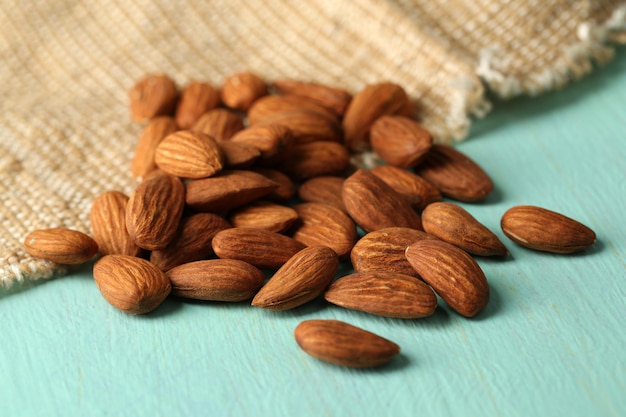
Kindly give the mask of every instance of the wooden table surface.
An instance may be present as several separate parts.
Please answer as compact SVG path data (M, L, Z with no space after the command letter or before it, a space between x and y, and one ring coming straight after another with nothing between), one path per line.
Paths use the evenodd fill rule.
M616 60L565 90L534 99L524 98L495 104L495 109L486 119L475 123L470 138L458 147L481 164L497 184L494 193L482 204L462 204L469 212L499 235L512 254L508 259L479 259L493 291L489 306L475 319L462 318L443 305L431 318L415 320L386 319L333 307L320 301L283 313L265 311L242 304L229 305L168 299L156 312L136 318L115 310L99 295L88 266L61 278L0 291L0 416L371 416L626 416L626 50L622 48ZM313 318L336 318L366 328L399 343L403 352L386 367L370 370L345 369L317 361L298 349L292 333L299 321ZM586 224L596 231L599 240L586 252L570 256L536 253L511 243L498 228L501 215L511 206L530 203L559 211Z

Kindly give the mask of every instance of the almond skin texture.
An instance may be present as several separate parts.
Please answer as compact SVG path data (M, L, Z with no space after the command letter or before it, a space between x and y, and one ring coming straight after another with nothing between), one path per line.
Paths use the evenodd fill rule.
M339 117L342 117L353 96L347 91L343 89L329 86L323 84L311 82L305 82L297 80L278 80L273 83L274 88L281 94L286 95L293 95L305 97L317 103L330 110Z
M318 176L338 175L343 173L348 167L350 163L350 153L342 144L334 142L322 141L294 145L283 153L282 161L277 166L278 169L285 173L295 181L303 181L310 178Z
M421 240L410 245L405 252L406 258L423 280L432 287L439 296L455 311L464 317L473 317L485 308L489 300L489 285L481 268L468 253L453 245L439 240Z
M472 202L480 200L490 194L493 189L493 182L486 172L475 162L466 155L449 145L434 144L426 156L425 160L415 168L415 172L437 187L443 195L452 199L465 202Z
M442 195L438 188L423 178L408 170L388 165L380 165L372 168L370 172L381 179L399 193L408 199L411 205L417 210L423 210L428 204L442 200Z
M171 285L169 280L162 271L144 259L123 255L107 255L97 261L94 265L93 274L96 285L105 299L112 305L122 311L131 314L143 314L151 312L159 306L171 292Z
M342 142L342 133L340 124L333 116L325 115L314 111L306 110L291 110L274 114L252 125L259 126L278 125L286 127L291 131L294 143L299 144L322 141Z
M150 261L160 269L164 271L167 271L176 266L189 262L201 260L208 257L213 254L212 245L212 239L217 233L231 227L230 223L217 214L209 213L198 213L182 218L180 226L176 238L166 247L159 250L155 250L150 253Z
M293 256L306 247L302 243L298 242L292 238L282 234L261 229L247 228L231 228L219 232L213 237L212 246L214 251L217 256L223 259L237 259L251 264L259 268L275 269L281 267Z
M431 134L419 124L415 121L405 116L382 116L373 123L370 133L370 139L373 150L386 162L391 165L404 168L414 167L423 160L426 154L431 148L433 141Z
M321 203L304 203L293 206L297 214L300 224L292 233L292 237L296 240L308 246L320 245L330 247L341 259L348 256L355 242L357 234L356 226L352 219L342 210L333 206Z
M380 117L386 115L403 115L408 117L412 116L413 110L413 106L404 89L397 84L386 82L369 85L355 95L347 108L342 122L344 131L344 138L346 146L353 151L360 151L370 149L370 130L373 123Z
M206 83L194 81L188 84L183 90L180 97L176 110L175 117L176 123L183 129L190 129L197 120L205 113L219 106L220 100L219 91Z
M140 122L162 115L172 115L176 105L178 97L178 91L176 85L172 79L165 75L157 74L153 75L149 75L138 81L129 91L130 107L131 116L133 121Z
M126 208L128 203L129 197L118 191L107 191L95 199L90 210L90 219L93 238L98 243L99 252L104 255L115 254L121 254L133 256L140 256L143 250L136 245L133 239L128 232L126 225Z
M255 228L281 233L289 229L298 219L298 213L293 208L270 202L259 200L236 210L230 215L229 220L234 227Z
M501 219L501 227L506 236L521 246L531 249L560 254L567 254L581 251L591 246L596 240L596 235L594 231L585 225L560 213L536 206L515 206L506 211Z
M357 310L386 317L405 319L411 319L427 317L433 314L437 306L437 298L433 290L421 280L409 275L383 271L355 273L340 278L331 284L324 295L325 299L331 303L345 308Z
M254 146L243 143L237 143L230 140L225 141L220 141L218 144L224 159L224 167L231 169L243 169L251 167L261 156L260 150Z
M251 126L236 133L230 140L231 142L242 143L253 146L259 150L261 159L269 159L274 157L289 147L293 141L293 136L289 128L285 126L274 124L260 126Z
M254 171L266 177L278 185L278 187L264 197L266 199L277 202L285 203L291 200L296 195L296 186L292 180L284 173L275 169L267 168L255 168Z
M244 121L239 115L229 110L221 108L217 108L204 113L193 125L190 130L200 132L208 135L218 141L230 140L236 133L244 129Z
M180 265L170 270L166 274L172 284L172 295L193 299L210 301L239 302L251 299L265 283L265 275L257 268L243 261L224 259L213 259L193 262Z
M298 195L303 201L329 204L338 208L346 212L345 206L343 202L342 193L343 184L345 180L345 177L333 176L317 176L309 179L302 183L298 190Z
M446 202L437 202L427 206L422 213L422 220L424 231L458 247L473 255L486 256L505 256L509 252L495 234L477 220L468 212L463 208L457 204Z
M230 108L244 111L248 110L257 99L267 94L267 85L260 77L255 74L248 72L243 72L234 74L225 79L220 91L222 102Z
M166 136L179 130L177 125L173 118L166 116L160 116L152 119L142 133L137 143L135 153L131 165L131 173L136 178L142 178L157 168L155 161L155 154L157 146Z
M138 185L130 196L126 210L126 225L128 232L133 239L136 245L144 249L151 250L163 249L173 240L176 235L185 204L185 187L180 179L167 173L157 172L151 175Z
M98 246L95 240L86 234L79 231L65 228L51 228L47 229L34 230L27 235L24 240L24 246L27 253L34 257L47 260L61 264L82 264L92 259L98 250Z
M406 258L405 254L406 248L416 241L427 239L437 239L422 231L404 227L390 227L381 229L368 233L356 242L351 252L350 256L353 267L356 272L386 271L419 277L417 273Z
M161 170L175 176L194 179L209 177L221 171L224 165L224 158L221 149L215 140L211 137L203 133L190 131L177 131L165 137L158 145L155 152L155 163Z
M400 352L400 347L395 343L373 333L341 321L333 320L307 320L300 323L295 329L294 334L297 343L304 352L316 358L336 365L357 368L368 368L380 366L387 363Z
M339 261L334 251L325 246L310 246L293 255L269 280L261 289L252 300L253 306L276 311L291 309L302 305L316 298L324 292L338 271Z
M421 219L417 213L406 199L383 181L374 175L364 170L358 170L344 181L342 196L346 209L349 214L362 229L368 232L382 228L395 226L406 227L422 230Z
M249 110L247 114L250 125L258 124L270 119L276 115L286 113L284 112L299 111L312 112L317 113L331 120L338 122L338 118L336 114L330 110L312 100L305 97L293 95L271 95L258 99Z

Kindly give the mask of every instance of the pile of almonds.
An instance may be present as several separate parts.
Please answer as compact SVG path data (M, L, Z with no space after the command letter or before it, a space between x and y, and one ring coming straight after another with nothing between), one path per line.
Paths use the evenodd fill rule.
M225 302L251 301L252 306L272 310L290 310L320 297L336 306L399 319L416 319L433 315L440 297L454 312L469 318L483 310L489 301L489 284L475 256L506 256L509 252L495 234L454 201L472 202L484 199L493 189L492 179L476 162L452 146L434 143L431 134L414 119L414 108L402 86L387 82L369 85L353 96L343 89L308 82L281 80L269 84L253 73L239 73L226 78L219 90L204 82L191 82L180 90L168 75L148 75L130 90L130 110L133 121L146 123L129 170L139 183L129 196L111 189L94 200L91 211L92 236L68 229L36 230L24 239L29 254L63 264L82 264L100 254L92 273L103 298L118 309L131 314L145 314L155 309L169 296ZM382 365L399 353L399 345L370 332L336 320L306 320L295 329L295 339L302 349L314 357L344 366L367 367ZM534 206L516 206L505 212L500 222L504 234L518 244L539 251L570 253L586 249L596 240L593 230L557 212ZM360 154L372 150L384 162L368 169L353 164ZM341 263L348 264L354 272L336 278Z

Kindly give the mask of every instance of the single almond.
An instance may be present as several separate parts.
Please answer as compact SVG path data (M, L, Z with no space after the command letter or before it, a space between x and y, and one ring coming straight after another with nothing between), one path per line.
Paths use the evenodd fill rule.
M307 98L317 103L330 110L339 117L342 117L353 96L347 91L341 88L333 87L324 84L312 82L308 82L296 80L278 80L273 82L273 86L280 94L287 95L294 95Z
M167 247L157 250L153 250L150 254L150 261L160 269L164 271L168 271L172 268L185 263L201 260L207 258L213 254L212 245L212 238L220 231L230 228L231 224L219 215L211 213L197 213L183 218L180 223L179 230L176 237Z
M200 132L208 135L218 141L230 140L236 133L244 129L244 122L241 116L231 110L220 108L216 108L205 113L194 123L190 130Z
M178 131L168 135L160 142L155 151L155 163L161 170L175 176L194 179L209 177L221 171L224 165L224 157L220 148L216 141L210 136L200 132L188 131Z
M296 144L283 153L281 163L280 161L276 168L285 173L291 178L296 181L303 181L310 178L318 176L339 175L343 173L348 167L350 163L350 152L341 144L336 142L320 141L301 144Z
M428 204L442 200L442 195L438 188L420 176L408 170L388 165L380 165L372 168L370 172L381 179L399 193L409 200L410 204L417 210L423 210Z
M298 219L298 214L294 208L266 201L258 200L254 202L239 208L231 213L229 219L231 224L235 227L254 228L268 230L274 232L281 233L287 231Z
M429 205L422 211L422 224L426 232L458 247L473 255L486 256L503 256L508 254L508 250L494 233L481 223L462 207L456 204L448 202L437 202Z
M465 202L472 202L480 200L490 194L493 189L493 182L489 176L476 162L460 151L450 145L434 144L423 162L415 168L415 172L437 187L443 195L452 199Z
M192 81L183 89L177 106L175 115L176 123L183 129L190 129L199 118L205 113L218 107L220 103L220 96L219 91L210 85L204 82Z
M357 310L381 316L394 318L411 319L427 317L433 314L437 306L437 297L431 288L421 280L412 276L386 271L353 273L340 278L332 283L324 294L324 298L331 303L345 308Z
M261 153L259 149L251 145L244 143L237 143L230 140L225 141L220 141L218 144L224 159L224 167L231 169L242 169L251 167L261 156Z
M359 170L346 179L343 186L342 195L346 209L349 214L364 231L368 232L382 228L396 226L412 228L422 230L420 217L410 205L409 201L379 178L367 171Z
M143 250L136 245L133 239L128 232L126 225L126 208L128 203L129 197L123 193L118 191L107 191L96 198L92 204L90 212L90 220L93 238L97 242L100 253L104 255L115 254L121 254L133 256L140 256Z
M312 356L323 361L342 366L360 368L378 367L387 363L400 352L400 347L395 343L376 334L344 322L333 320L307 320L302 322L295 328L294 335L297 343L303 351Z
M339 122L337 115L332 111L310 99L305 97L293 95L268 95L257 100L247 113L248 119L251 125L261 123L279 114L293 111L300 112L300 111L317 113L328 119Z
M195 210L209 212L219 212L229 210L251 202L263 197L275 190L279 185L264 176L253 171L241 170L224 170L219 174L212 177L190 181L186 185L186 204Z
M386 115L380 117L372 124L370 134L370 140L372 148L380 157L384 161L393 166L407 168L414 167L425 158L425 156L432 146L433 140L432 135L416 121L405 116L397 115Z
M264 80L254 73L246 72L242 72L231 75L225 79L220 91L222 102L229 108L245 111L249 109L256 100L267 94L267 86Z
M172 285L172 295L186 298L210 301L239 302L251 299L265 283L265 275L257 268L243 261L228 259L211 259L182 264L169 270L166 274Z
M289 128L285 126L274 124L265 125L251 126L238 132L231 138L229 142L242 143L253 146L260 151L260 157L264 159L270 159L281 153L291 145L293 141L293 137Z
M157 168L155 161L155 154L157 146L166 136L179 130L178 126L172 117L166 116L159 116L152 119L143 131L137 143L134 156L131 162L131 173L136 178L142 178Z
M31 232L24 238L24 246L27 253L34 257L62 264L81 264L91 260L98 251L98 246L95 240L87 234L79 231L66 228L51 228L47 229L39 229Z
M173 240L176 235L185 204L185 189L181 180L175 176L158 171L148 177L136 187L130 196L127 205L125 218L127 230L137 246L149 250L163 249Z
M265 199L277 202L284 203L288 202L296 195L296 186L292 180L284 173L275 169L267 168L254 168L254 171L266 177L278 185L278 187L264 197Z
M262 126L279 125L288 128L291 132L294 144L301 144L319 141L323 141L342 142L342 133L341 126L336 119L320 113L308 110L293 110L281 112L270 116L252 125L255 126Z
M342 190L345 179L344 177L336 176L317 176L309 179L303 182L298 189L298 195L301 200L308 202L325 203L336 207L344 211L346 211L342 196Z
M106 255L96 262L93 269L94 280L103 297L112 305L122 311L131 314L144 314L152 311L158 307L171 292L171 285L169 280L162 271L148 261L141 258L124 255Z
M298 242L292 238L282 234L261 229L249 228L232 228L218 232L214 237L212 243L213 250L217 256L223 259L237 259L251 264L257 267L273 269L281 267L284 264L294 255L305 247L302 243Z
M388 227L369 232L356 242L351 252L350 257L353 268L357 272L387 271L411 276L420 277L405 257L406 248L416 241L427 239L437 239L422 231L405 227Z
M130 107L131 116L133 121L140 122L151 119L157 116L173 114L178 98L178 92L176 84L170 77L160 74L153 74L145 77L138 81L129 91Z
M484 309L489 300L489 286L483 271L473 258L465 251L449 243L439 240L425 240L416 241L408 247L405 254L408 261L423 280L432 287L439 296L456 312L466 317L474 316Z
M593 230L578 221L557 212L535 206L522 205L513 207L507 210L501 218L501 227L506 236L521 246L535 250L561 254L567 254L581 251L593 245L596 240L596 235Z
M339 262L337 255L333 250L325 246L309 246L293 255L269 280L258 292L252 301L252 306L273 310L285 310L297 307L311 301L321 295L331 282L338 270Z
M299 226L292 232L292 237L296 240L308 246L321 245L331 248L340 258L344 258L348 256L355 242L357 234L356 225L346 212L336 207L322 203L302 203L293 206L299 220Z

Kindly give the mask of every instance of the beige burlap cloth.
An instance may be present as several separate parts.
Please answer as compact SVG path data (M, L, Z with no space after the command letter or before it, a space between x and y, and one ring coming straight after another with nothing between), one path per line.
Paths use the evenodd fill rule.
M11 0L0 2L0 267L0 286L58 275L65 271L61 266L29 257L22 248L23 238L31 229L62 226L89 232L89 211L93 198L109 188L129 192L135 185L128 168L141 127L129 121L127 89L145 73L160 72L170 75L181 85L194 78L219 85L225 76L239 70L252 70L266 79L295 78L342 86L355 93L367 83L387 80L401 84L419 105L422 121L441 142L465 139L472 115L485 115L489 106L484 97L485 86L503 97L538 93L563 86L570 80L591 72L593 65L612 58L611 42L626 41L626 3L614 1L554 0L312 0L167 0L51 1Z

